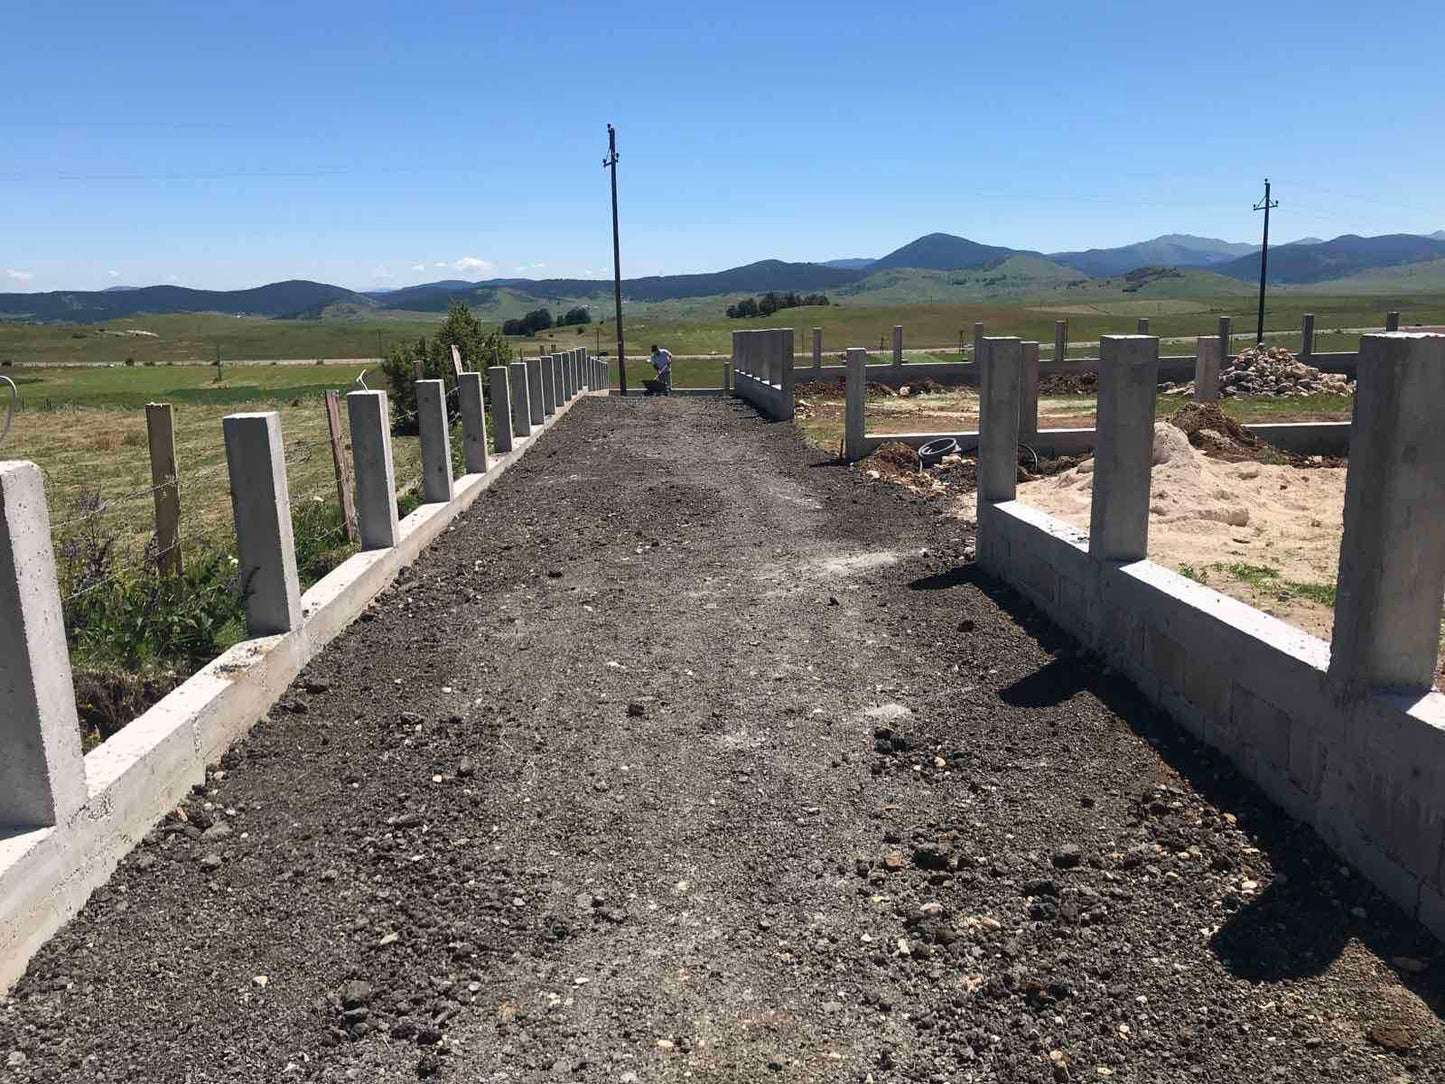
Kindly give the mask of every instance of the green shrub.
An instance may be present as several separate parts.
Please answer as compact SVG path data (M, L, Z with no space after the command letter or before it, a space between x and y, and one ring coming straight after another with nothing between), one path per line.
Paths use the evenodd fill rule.
M484 372L489 367L506 364L513 357L510 344L496 327L484 327L463 303L454 302L449 310L446 319L431 338L422 335L416 343L393 346L381 366L390 384L389 398L394 434L412 434L417 433L415 381L416 361L422 362L423 379L442 379L448 395L446 400L449 419L454 420L460 415L456 396L451 394L457 386L450 347L457 345L467 370Z

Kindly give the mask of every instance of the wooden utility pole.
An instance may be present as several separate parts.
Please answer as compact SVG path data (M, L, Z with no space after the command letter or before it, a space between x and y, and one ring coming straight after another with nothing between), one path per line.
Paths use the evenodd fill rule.
M347 541L354 542L358 539L357 521L352 488L350 468L346 453L340 420L339 393L333 389L325 392L325 403L331 448L340 508L342 512Z
M1270 201L1271 186L1267 177L1264 182L1265 188L1263 200L1252 208L1256 211L1264 210L1263 234L1259 288L1258 315L1256 345L1262 345L1264 336L1265 303L1270 208L1278 206L1278 201Z
M146 406L146 419L153 492L158 568L163 573L179 577L183 570L179 525L179 502L172 405L167 403L151 403Z
M614 293L617 330L617 348L619 372L620 392L624 397L627 393L627 378L626 374L622 310L617 189L617 164L618 158L614 128L609 122L608 127L609 150L603 164L611 173L612 220L614 245Z

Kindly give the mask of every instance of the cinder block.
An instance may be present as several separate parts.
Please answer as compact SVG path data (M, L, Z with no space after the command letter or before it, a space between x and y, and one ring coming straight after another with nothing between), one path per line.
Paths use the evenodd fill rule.
M1232 698L1232 712L1235 729L1240 739L1259 750L1271 764L1283 772L1288 771L1291 722L1289 714L1256 694L1236 681Z
M1183 695L1186 689L1185 667L1186 657L1184 649L1172 638L1153 624L1146 624L1144 638L1146 664L1153 670L1161 682L1174 692Z
M1185 694L1190 701L1198 707L1211 726L1221 719L1227 719L1231 709L1231 696L1232 682L1227 668L1215 657L1198 649L1190 651L1186 665Z

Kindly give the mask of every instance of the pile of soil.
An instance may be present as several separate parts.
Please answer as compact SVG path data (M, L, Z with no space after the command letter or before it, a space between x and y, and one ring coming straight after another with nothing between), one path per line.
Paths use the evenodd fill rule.
M1039 383L1039 394L1044 395L1075 394L1088 394L1097 392L1098 374L1092 371L1081 371L1076 373L1058 373L1041 376Z
M812 381L795 384L794 393L795 403L804 400L815 402L822 401L841 401L846 399L846 382L843 377L833 381ZM898 393L886 385L875 381L868 381L865 386L866 399L870 401L877 401L897 397Z
M898 441L890 441L880 446L867 460L870 465L882 473L915 475L919 474L919 459L915 450L905 443Z
M1181 407L1167 419L1170 424L1183 432L1191 445L1211 457L1228 461L1259 461L1268 456L1273 459L1280 454L1259 438L1250 433L1239 423L1225 414L1217 404L1192 402Z

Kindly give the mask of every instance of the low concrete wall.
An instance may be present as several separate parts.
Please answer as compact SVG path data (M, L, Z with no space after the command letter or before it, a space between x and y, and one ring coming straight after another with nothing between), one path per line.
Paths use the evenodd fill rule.
M371 602L405 567L556 423L553 419L528 438L517 438L512 452L492 458L487 473L465 475L457 481L451 502L424 504L400 522L397 545L354 555L301 596L301 623L294 631L248 640L230 649L84 758L87 799L79 810L54 827L0 831L0 992L10 989L40 946L74 914L161 816L178 805L225 749L247 733L309 662ZM558 407L557 420L575 405L575 400Z
M790 420L793 416L793 403L785 397L781 388L745 373L736 373L734 380L734 394L748 402L771 420Z
M1317 423L1281 423L1247 424L1244 429L1275 447L1300 455L1344 456L1348 454L1351 429L1351 422L1321 422ZM1044 429L1023 443L1042 456L1078 455L1090 453L1095 447L1096 430L1091 428L1075 429ZM863 454L870 454L884 443L898 441L915 448L937 439L951 437L959 442L961 450L970 451L977 447L978 431L924 433L868 434L863 438Z
M1017 501L979 504L978 562L1103 656L1195 736L1223 752L1289 814L1315 828L1326 842L1438 937L1445 939L1445 871L1442 866L1442 831L1445 827L1445 696L1370 695L1351 702L1335 698L1326 684L1330 645L1261 612L1144 560L1121 565L1093 560L1085 533Z

